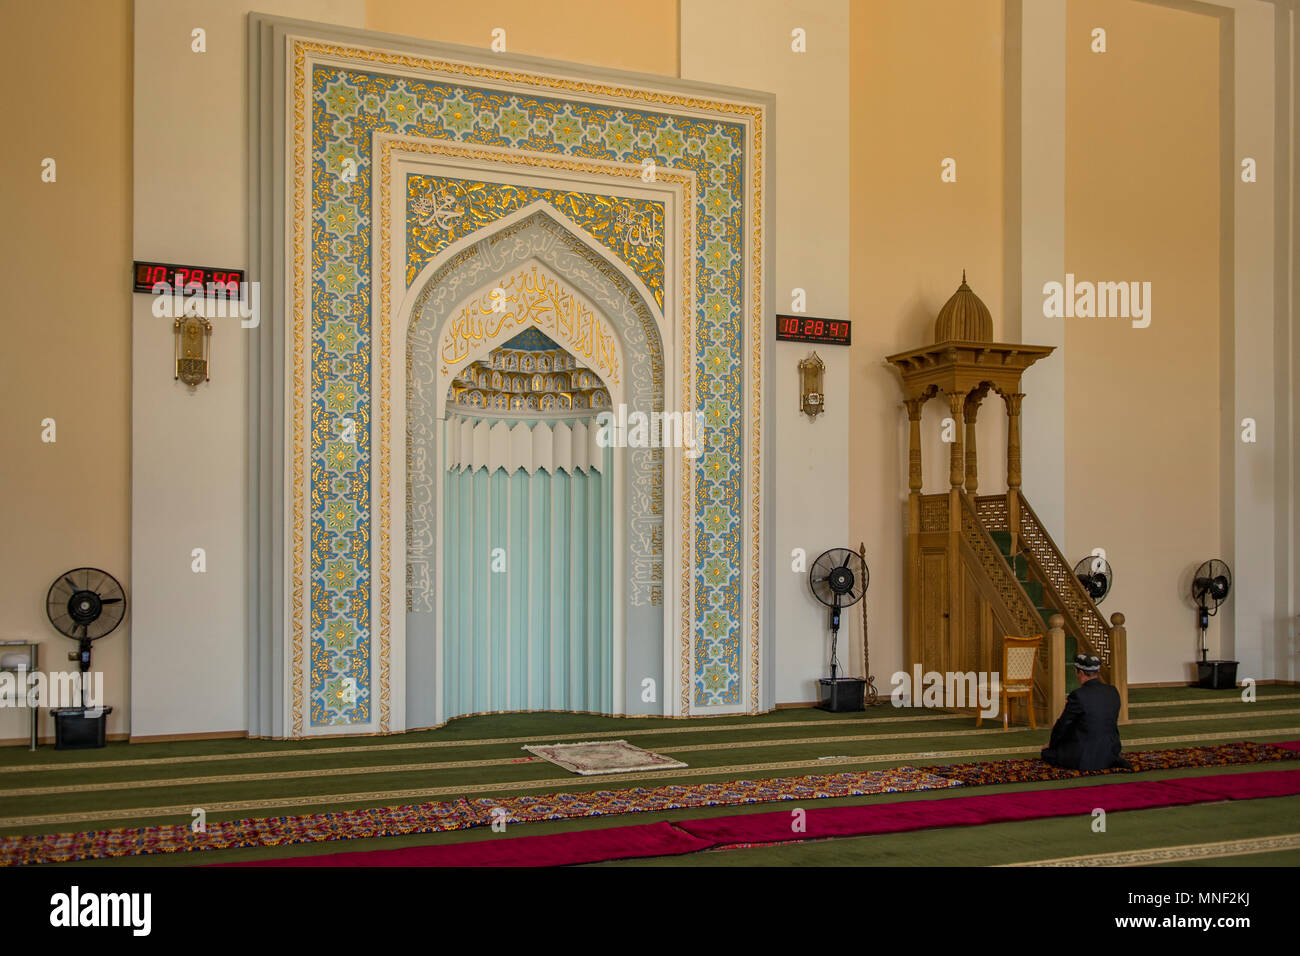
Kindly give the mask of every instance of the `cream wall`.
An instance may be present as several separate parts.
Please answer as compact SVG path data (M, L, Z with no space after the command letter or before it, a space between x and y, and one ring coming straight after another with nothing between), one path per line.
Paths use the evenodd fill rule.
M1130 682L1169 681L1192 677L1197 631L1188 593L1196 564L1221 553L1219 459L1220 384L1219 19L1133 0L1072 0L1067 4L1066 191L1066 268L1080 280L1151 282L1152 324L1139 330L1123 319L1064 318L1066 349L1066 556L1073 561L1101 546L1115 568L1115 585L1102 610L1127 615ZM1089 51L1094 27L1107 29L1108 52ZM1211 657L1217 656L1218 622L1211 630Z
M850 299L854 338L850 373L849 538L865 541L873 569L869 599L872 663L877 689L887 693L890 674L903 667L903 513L907 490L907 420L897 373L882 361L886 355L932 342L934 316L960 283L962 272L993 314L995 339L1006 335L1003 288L1003 8L1001 0L874 0L850 5ZM1005 411L994 395L982 407L978 438L982 489L1005 488ZM948 447L939 441L942 399L928 402L923 421L925 491L947 489ZM941 182L941 163L948 156L956 160L957 182Z
M1224 411L1221 480L1224 484L1224 549L1235 576L1230 605L1215 626L1222 632L1224 653L1240 661L1239 675L1295 680L1297 673L1297 597L1289 592L1286 568L1297 560L1286 530L1288 512L1294 505L1295 481L1279 471L1299 430L1280 397L1293 387L1295 367L1287 368L1286 327L1295 332L1294 301L1287 308L1285 279L1287 210L1283 200L1287 178L1294 182L1294 129L1279 128L1275 106L1297 82L1287 63L1287 45L1276 40L1287 33L1280 6L1264 0L1217 0L1231 14L1230 65L1223 83L1233 89L1233 110L1225 134L1232 139L1224 164L1230 168L1231 229L1223 235L1232 282L1224 307L1231 324L1225 325L1221 361ZM1237 165L1244 155L1254 156L1260 165L1256 183L1243 184ZM1258 423L1258 441L1250 445L1239 440L1241 420L1249 415ZM1291 246L1290 267L1294 271L1295 247Z
M236 318L213 319L212 380L192 391L172 378L172 320L152 316L149 296L133 296L133 422L132 579L146 584L134 596L132 737L236 731L246 729L245 507L247 490L245 332ZM248 11L362 26L363 0L260 0L255 4L234 4L217 0L135 0L134 251L136 258L217 266L248 267L246 57ZM191 30L206 30L206 53L191 52ZM202 117L182 130L159 117ZM204 548L207 571L194 573L192 553Z
M1063 545L1065 534L1065 404L1066 372L1064 328L1060 321L1043 316L1041 290L1046 277L1061 277L1065 271L1065 178L1066 0L1005 0L1005 17L1007 41L1004 99L1006 107L1005 143L1006 235L1005 288L1008 298L1008 333L1011 340L1053 347L1053 353L1037 361L1023 378L1020 427L1022 434L1022 488L1047 531Z
M850 172L849 125L849 2L841 0L683 0L681 72L686 79L765 90L775 93L775 228L767 237L775 246L775 312L790 313L794 288L805 290L807 315L849 318L849 210L845 194ZM776 342L767 377L773 391L774 457L765 467L774 469L774 576L768 583L774 599L775 701L779 704L817 700L817 679L829 673L830 654L827 610L809 594L806 571L795 569L793 554L802 548L806 567L832 546L857 549L860 540L847 535L849 467L845 449L850 444L851 348ZM798 362L815 351L823 361L827 410L811 420L799 410ZM844 615L838 651L844 673L861 674L861 631L855 614ZM807 52L793 52L792 31L803 29Z
M366 29L443 42L490 48L494 29L504 29L506 50L511 53L552 58L625 70L676 76L678 71L678 0L563 0L562 4L532 0L477 0L465 3L421 0L366 0Z
M105 567L125 583L133 605L125 624L95 650L114 707L109 732L144 734L239 730L243 725L243 362L238 330L218 326L213 383L190 395L169 376L170 336L125 289L132 255L245 265L244 16L252 3L46 0L7 6L0 41L9 87L28 91L7 105L15 136L0 158L7 188L3 252L20 282L11 293L11 322L0 368L10 412L0 422L7 449L0 472L10 546L0 558L2 637L41 637L46 665L60 662L71 644L50 632L42 598L55 573L83 563ZM788 409L799 346L777 348L778 431L845 439L840 460L818 473L834 487L847 468L847 533L829 526L808 545L866 542L873 572L870 605L877 686L902 663L902 502L906 493L904 423L895 374L880 363L884 355L928 341L935 312L956 287L962 267L993 313L998 337L1016 338L1019 301L1004 212L1005 57L1002 0L852 0L844 34L819 43L823 25L842 25L843 2L795 4L810 17L809 52L793 60L776 2L760 16L736 13L734 2L670 1L434 4L411 0L262 0L256 10L487 47L498 25L513 52L778 90L777 288L807 287L812 315L846 308L856 327L837 406L833 350L829 413L809 424ZM1288 487L1263 487L1288 444L1252 449L1195 440L1191 420L1221 406L1224 423L1254 411L1276 432L1288 423L1269 419L1280 382L1272 363L1272 187L1234 191L1235 223L1213 201L1218 172L1218 27L1203 5L1122 0L1069 0L1065 22L1067 160L1063 236L1071 272L1155 282L1155 317L1149 330L1065 326L1066 423L1108 416L1111 437L1070 423L1066 430L1066 555L1106 546L1117 566L1116 591L1105 607L1129 614L1133 681L1183 679L1195 640L1192 613L1173 579L1213 552L1238 550L1233 616L1214 623L1230 651L1267 676L1295 677L1285 629L1287 539L1250 544L1274 533ZM1222 0L1234 13L1235 136L1266 160L1274 153L1268 92L1273 88L1272 3ZM982 488L1001 486L1005 427L998 402L989 400L979 434ZM925 418L927 491L943 488L947 448L937 442L939 407ZM790 583L777 605L784 647L798 647L802 592ZM69 285L70 263L98 295L92 307L45 292ZM197 96L206 119L178 134L148 117L193 113ZM1110 53L1094 56L1082 38L1100 15L1110 31ZM1217 243L1231 243L1240 276L1232 289L1221 282ZM795 546L786 495L778 492L778 547ZM78 48L78 71L49 71L50 49ZM828 85L815 97L808 87L832 82L848 56L848 108ZM22 714L0 711L0 740L24 735ZM806 697L803 675L783 676L778 700ZM1177 375L1144 359L1173 351L1190 373ZM1212 345L1220 291L1234 324ZM189 572L194 546L208 547L208 575ZM208 29L208 53L188 52L192 27ZM59 182L40 184L39 161L57 158ZM39 442L40 420L57 418L59 442ZM957 159L958 182L940 183L940 160ZM801 463L777 455L782 476L798 476ZM170 197L179 192L197 202L182 216ZM829 493L815 519L823 523L839 502ZM857 620L850 614L844 632L856 646ZM848 263L833 237L847 231ZM1207 494L1224 505L1192 511ZM838 211L824 200L848 192Z
M65 657L76 645L53 630L44 611L46 592L58 573L87 564L113 573L132 597L134 579L129 565L130 409L131 356L129 323L131 46L130 3L124 0L88 4L75 0L5 5L0 36L0 68L5 90L6 146L0 150L4 228L0 233L0 251L9 285L0 370L5 409L0 416L0 485L5 543L0 552L0 640L39 639L43 669L75 668ZM95 644L93 664L104 675L109 734L123 734L129 725L129 656L133 615L129 614L115 632ZM0 741L27 739L29 711L0 710ZM57 182L41 182L41 163L46 156L57 160ZM75 50L75 69L57 68L51 53ZM56 419L56 443L41 442L41 421ZM52 723L42 714L40 733L52 736Z

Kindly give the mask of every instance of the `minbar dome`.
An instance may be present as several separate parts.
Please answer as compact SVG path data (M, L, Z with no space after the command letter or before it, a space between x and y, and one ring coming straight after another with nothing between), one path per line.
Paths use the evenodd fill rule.
M961 285L940 310L935 323L935 344L950 341L983 342L993 342L993 326L991 314L986 306L967 284L964 270Z

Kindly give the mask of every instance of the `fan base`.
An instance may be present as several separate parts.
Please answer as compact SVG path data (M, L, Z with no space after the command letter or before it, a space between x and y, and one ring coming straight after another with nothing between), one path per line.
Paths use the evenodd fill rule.
M827 678L818 680L820 700L818 707L831 712L851 712L864 710L864 697L866 680L857 678L838 678L833 681Z
M106 740L105 736L107 717L112 711L112 706L95 709L79 707L54 709L50 711L55 721L55 750L72 750L104 748Z
M1198 676L1198 686L1207 689L1232 689L1236 687L1236 680L1238 661L1234 660L1209 660L1197 662Z

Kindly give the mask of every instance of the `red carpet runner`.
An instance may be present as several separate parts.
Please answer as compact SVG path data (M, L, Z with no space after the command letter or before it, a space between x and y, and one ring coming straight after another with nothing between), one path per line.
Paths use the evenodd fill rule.
M1300 769L1221 774L1159 781L1107 784L1050 790L911 801L882 805L806 809L806 831L796 836L791 833L791 812L784 811L526 837L489 839L459 844L331 854L220 865L239 866L550 866L681 854L722 847L892 833L931 828L974 825L1087 814L1099 806L1110 812L1300 794Z

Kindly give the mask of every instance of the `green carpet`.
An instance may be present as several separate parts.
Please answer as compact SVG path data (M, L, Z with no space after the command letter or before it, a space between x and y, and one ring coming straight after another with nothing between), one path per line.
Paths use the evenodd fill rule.
M1056 818L823 841L800 844L722 850L644 861L616 861L597 865L726 866L994 866L1079 856L1214 842L1234 838L1265 837L1300 831L1300 796L1167 808L1110 814L1104 834L1091 831L1091 818ZM1300 849L1264 855L1244 855L1200 862L1204 865L1295 865L1300 862Z
M545 762L513 763L529 756L520 749L524 737L548 740L571 734L586 739L598 734L625 736L633 744L684 760L691 770L647 775L617 786L708 781L975 760L1034 755L1046 742L1048 731L986 725L976 734L972 718L883 706L864 713L835 715L813 709L784 710L764 715L691 721L554 714L513 714L466 718L439 729L394 736L300 741L225 740L111 745L98 751L0 749L0 820L61 813L87 815L87 822L0 827L0 835L187 822L190 808L204 807L211 821L448 799L447 793L464 796L609 789L612 782L574 777ZM1263 687L1255 704L1243 704L1236 693L1175 687L1131 692L1132 723L1120 729L1127 746L1141 739L1186 738L1181 742L1137 744L1146 749L1245 739L1265 741L1300 738L1300 694L1291 687ZM457 833L316 845L204 852L202 862L480 839L479 832ZM626 817L513 826L510 836L627 824ZM193 855L105 861L99 865L190 865L201 861ZM638 823L711 815L698 809L635 816ZM1018 752L984 756L928 756L940 752L1009 749ZM260 801L258 809L217 810L212 805L236 801ZM90 817L119 810L132 811L131 815L96 821ZM849 804L890 800L891 794L842 801ZM426 797L393 797L400 790L440 793ZM802 763L802 769L762 770L768 765ZM127 789L76 789L105 784L127 784ZM32 789L69 788L65 793L20 793ZM1150 779L1203 771L1164 771ZM293 809L294 800L325 798ZM734 807L716 809L718 813L746 812ZM264 776L243 780L225 779L249 774ZM291 776L324 770L324 776Z

